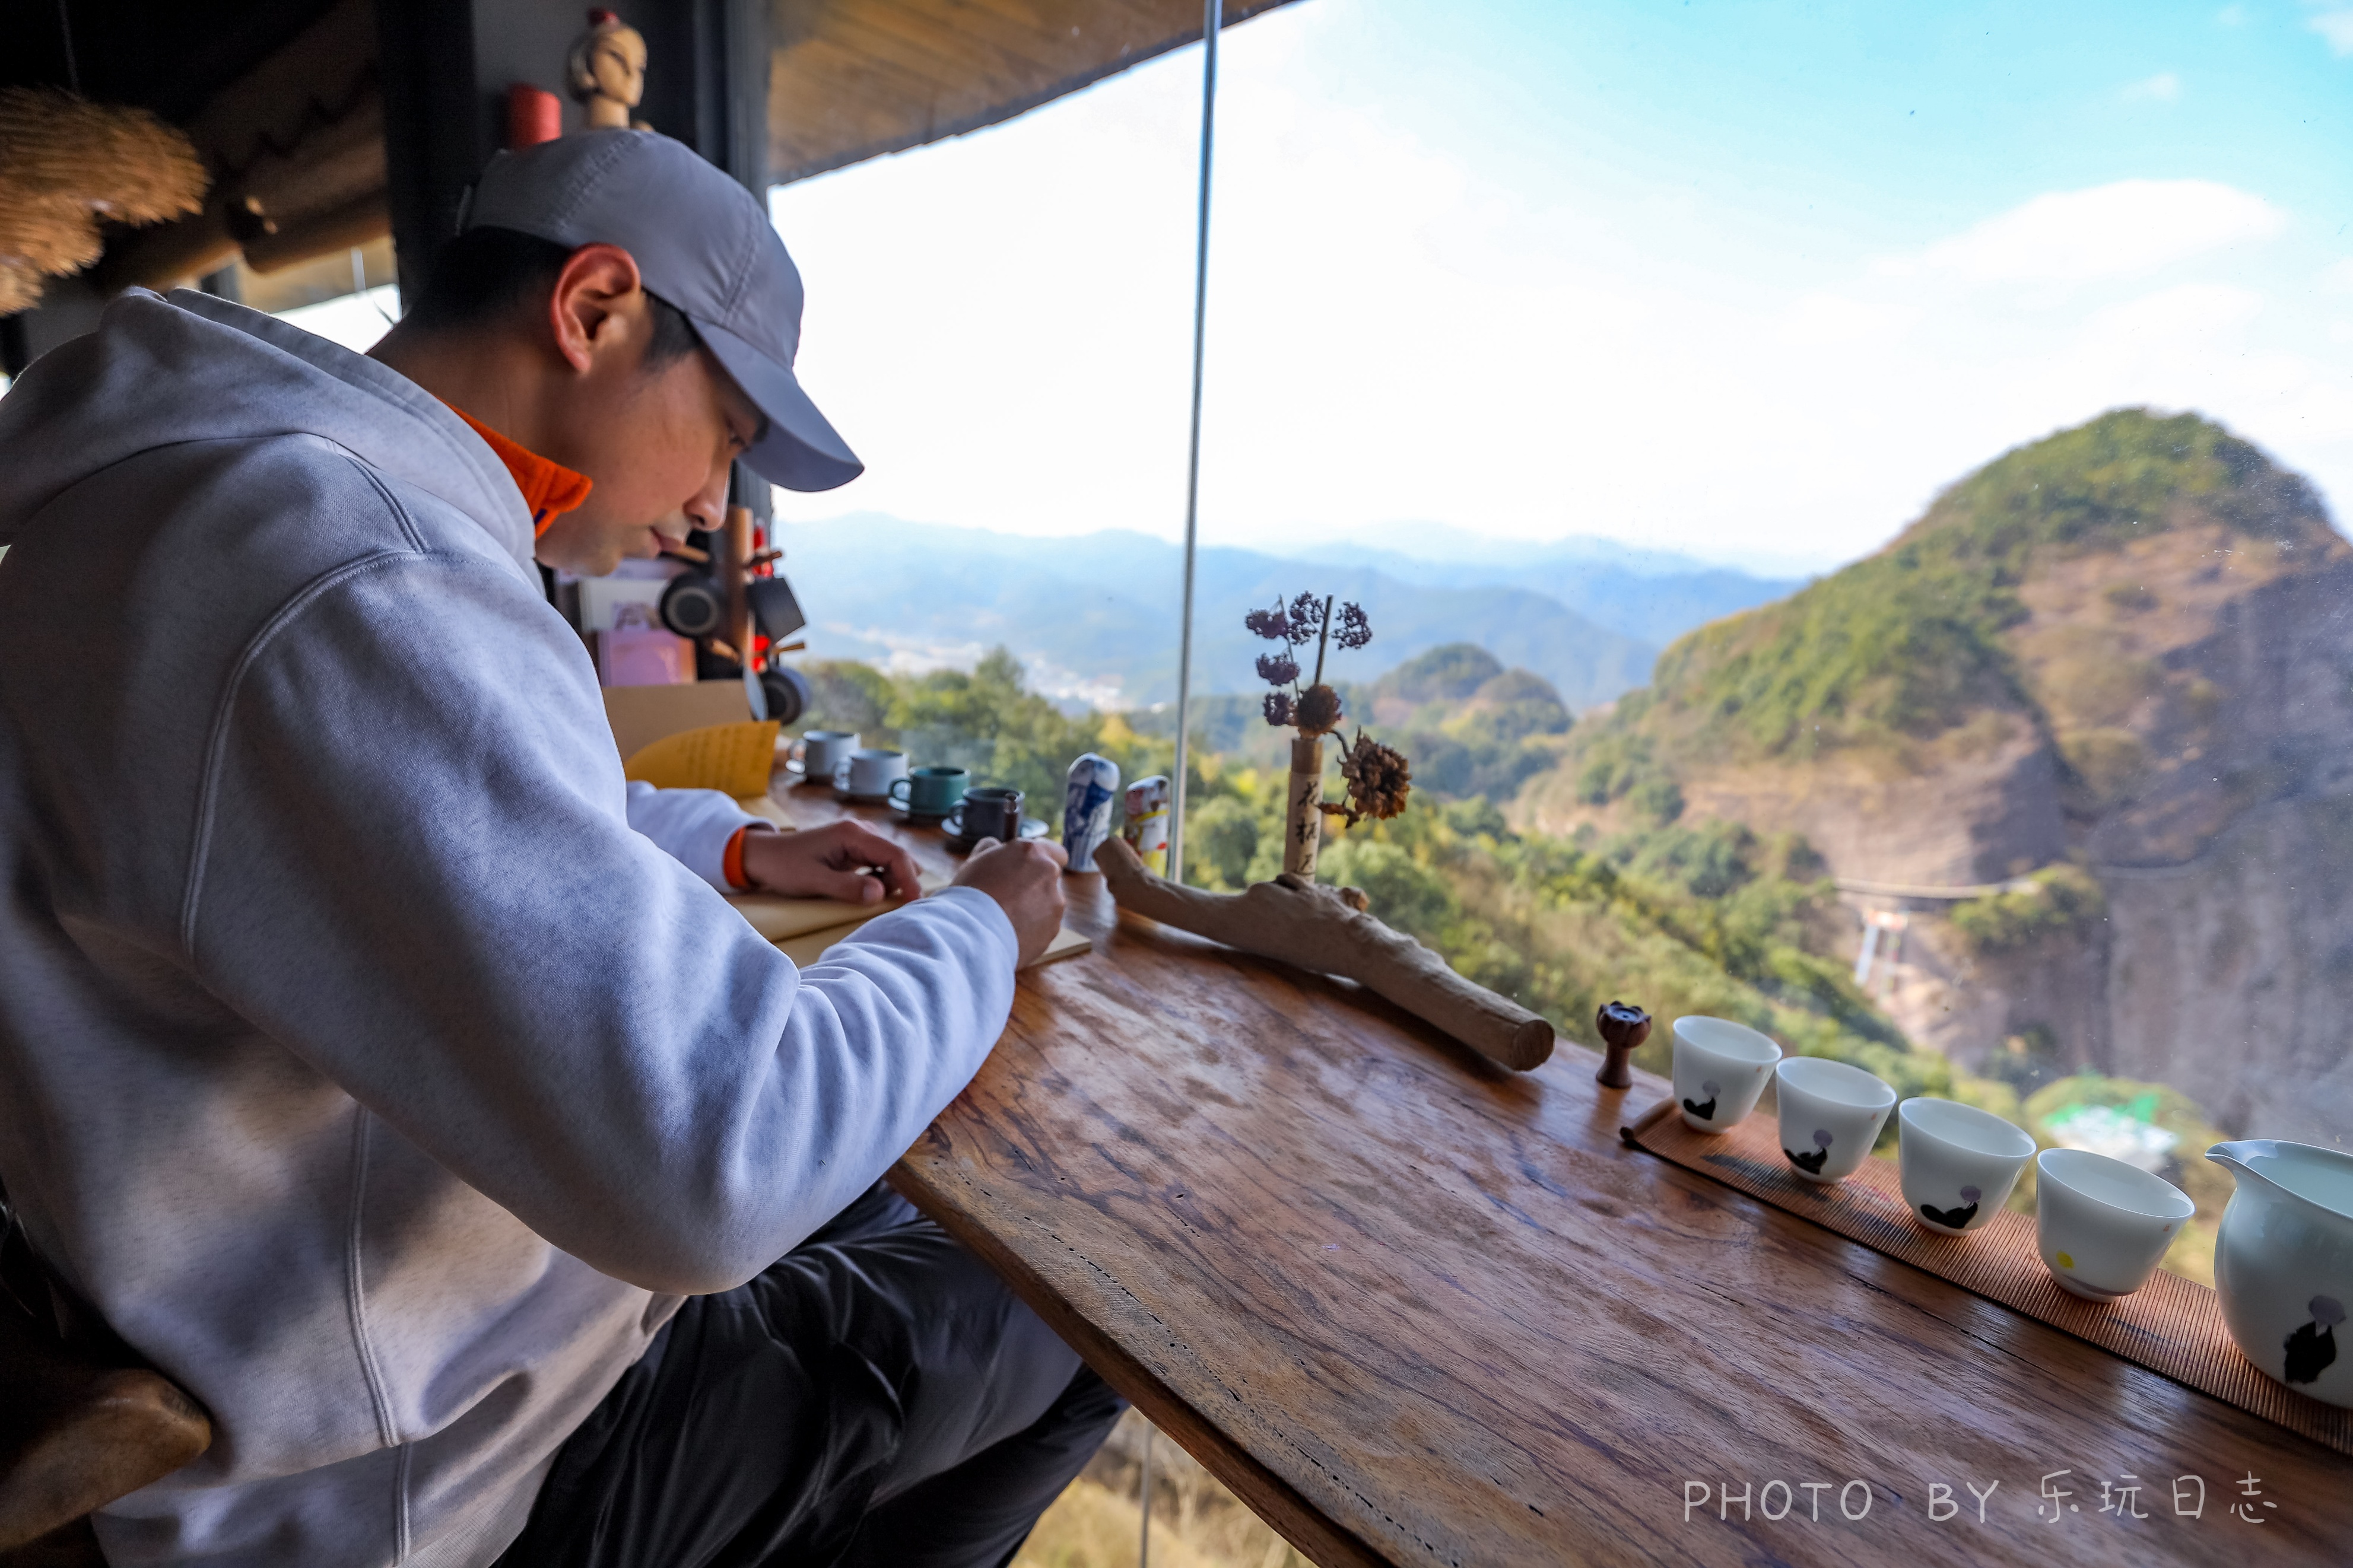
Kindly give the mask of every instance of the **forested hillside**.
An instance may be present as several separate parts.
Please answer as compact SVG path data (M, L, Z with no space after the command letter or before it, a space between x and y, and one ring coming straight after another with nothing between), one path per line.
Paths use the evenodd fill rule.
M1913 1038L1974 1071L2014 1070L2031 1085L2076 1069L2172 1085L2232 1132L2328 1140L2353 1124L2353 1067L2337 1026L2353 991L2353 556L2308 485L2247 442L2199 416L2125 408L2007 453L1953 485L1884 549L1780 602L1701 627L1662 654L1652 683L1572 730L1556 767L1530 779L1508 813L1523 827L1555 834L1625 832L1713 818L1806 837L1838 876L1862 884L1965 889L2023 879L2011 891L1911 901L1912 937L1886 1004Z

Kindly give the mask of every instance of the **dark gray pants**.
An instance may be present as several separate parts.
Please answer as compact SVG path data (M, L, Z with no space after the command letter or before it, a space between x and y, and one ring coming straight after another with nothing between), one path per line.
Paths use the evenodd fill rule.
M999 1568L1009 1562L1041 1512L1085 1465L1124 1405L985 1265L880 1184L812 1238L742 1288L690 1300L560 1451L523 1532L498 1568L751 1568L754 1565L889 1565L892 1568Z

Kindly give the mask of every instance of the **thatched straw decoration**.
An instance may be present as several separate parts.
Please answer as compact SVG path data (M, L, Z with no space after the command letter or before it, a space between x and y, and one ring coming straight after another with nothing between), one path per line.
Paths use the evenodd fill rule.
M199 211L208 181L197 153L185 136L144 110L91 103L57 89L0 87L0 316L25 309L38 300L44 277L71 274L97 260L104 247L99 223L145 224Z

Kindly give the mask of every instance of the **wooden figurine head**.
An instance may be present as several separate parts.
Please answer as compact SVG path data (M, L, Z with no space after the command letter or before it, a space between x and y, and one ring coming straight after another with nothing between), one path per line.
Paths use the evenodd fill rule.
M629 128L632 111L642 100L648 55L643 37L609 10L600 8L588 11L589 28L574 42L566 69L570 95L584 105L587 128Z

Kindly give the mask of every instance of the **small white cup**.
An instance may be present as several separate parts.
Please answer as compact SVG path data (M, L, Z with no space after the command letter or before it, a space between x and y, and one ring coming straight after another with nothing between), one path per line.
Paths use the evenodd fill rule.
M1894 1090L1877 1076L1846 1063L1819 1058L1793 1058L1781 1060L1775 1072L1781 1144L1796 1173L1808 1180L1829 1184L1852 1173L1870 1152L1897 1099Z
M1942 1099L1917 1097L1903 1101L1898 1110L1900 1186L1916 1221L1932 1231L1955 1236L1983 1227L2002 1208L2037 1144L2031 1136L2007 1120L1974 1107Z
M2139 1289L2147 1281L2185 1223L2196 1214L2193 1202L2171 1184L2124 1162L2081 1149L2043 1150L2037 1157L2038 1250L2061 1287L2075 1296L2106 1302Z
M908 759L904 751L882 748L864 748L850 752L837 767L835 780L838 788L849 795L871 797L885 795L898 780L907 777Z
M805 778L811 781L830 782L839 763L860 746L860 737L857 732L812 729L792 742L786 752L788 772L797 762Z
M1672 1026L1672 1088L1685 1124L1699 1131L1721 1132L1740 1121L1752 1110L1782 1049L1766 1035L1733 1021L1698 1016L1677 1018Z

